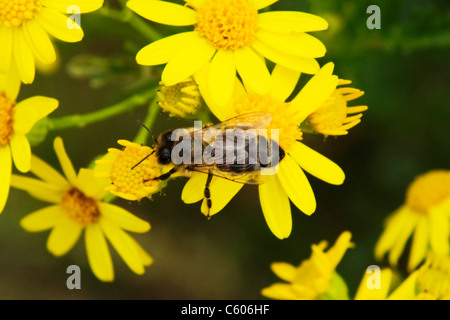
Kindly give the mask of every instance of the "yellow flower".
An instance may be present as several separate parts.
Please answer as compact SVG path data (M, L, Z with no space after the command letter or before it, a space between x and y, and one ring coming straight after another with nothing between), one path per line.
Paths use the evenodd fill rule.
M281 11L258 13L258 11L272 4L278 0L185 0L186 6L164 1L130 0L126 5L132 10L146 19L159 23L176 26L194 26L194 30L170 36L152 43L142 49L137 55L136 60L141 65L152 65L167 64L162 75L162 82L169 87L193 75L207 62L211 61L211 68L208 75L208 81L212 96L217 104L226 105L231 98L237 72L247 85L259 89L266 88L270 80L270 74L265 63L264 57L288 68L311 74L315 74L320 68L315 58L325 56L326 48L321 42L306 32L324 30L328 28L328 22L317 16L301 12Z
M316 132L326 136L333 135L335 136L348 134L348 130L352 128L361 122L362 112L368 110L367 106L360 106L348 107L346 103L362 96L364 92L354 88L343 87L345 88L337 88L322 106L308 117L306 121L306 125ZM338 85L346 85L352 82L348 80L341 80L340 78ZM356 113L356 115L351 115Z
M95 176L99 178L108 178L111 184L105 189L114 195L127 200L134 201L139 200L152 194L159 191L161 181L152 179L161 175L161 171L155 155L148 156L154 151L149 147L124 140L119 140L118 143L124 147L124 150L110 148L108 154L100 160L96 160Z
M163 111L168 112L170 116L175 117L175 116L184 118L194 114L200 107L201 103L201 99L198 86L191 77L172 86L166 86L161 83L162 85L161 89L157 92L159 99L159 105Z
M305 260L297 267L284 262L273 263L271 266L272 271L280 278L289 283L276 283L263 289L261 293L265 296L272 299L295 300L334 299L348 299L347 287L335 270L348 249L355 245L351 242L351 232L345 231L339 237L334 245L325 252L327 245L326 240L311 247L312 253L309 259Z
M31 170L39 179L13 175L11 182L12 186L26 191L35 198L53 204L28 215L21 220L21 227L30 232L38 232L51 229L47 244L48 251L56 256L62 256L72 249L84 230L87 257L91 268L96 277L102 281L113 281L114 277L113 265L106 238L110 242L131 270L137 274L145 273L144 267L152 264L152 259L136 241L123 230L141 233L150 230L150 225L122 208L102 201L105 194L105 185L100 182L89 169L81 169L77 175L64 148L61 138L55 138L54 147L65 177L37 157L33 156Z
M0 213L2 212L6 203L9 192L12 167L12 159L18 171L25 172L30 171L30 164L31 150L29 142L26 135L38 120L45 117L58 107L58 101L54 99L40 96L32 97L18 103L16 101L20 87L20 81L16 73L10 72L5 75L0 75L0 177Z
M73 21L68 19L65 13L72 14L74 9L82 14L99 9L103 4L103 0L0 0L0 41L2 49L0 51L0 74L8 72L11 66L18 71L22 83L32 83L35 76L35 59L42 64L53 64L56 60L56 53L49 35L66 42L79 42L83 37L83 30Z
M355 296L355 300L382 300L386 299L393 300L436 300L440 299L445 300L450 300L450 256L440 256L433 254L429 254L425 263L417 270L412 273L394 290L390 293L392 289L393 275L392 270L387 268L380 271L380 289L370 289L367 283L370 274L366 273L362 280Z
M264 176L265 182L259 185L259 193L261 206L267 223L274 235L281 239L289 237L292 227L292 219L289 199L305 214L311 215L316 210L316 202L314 194L303 169L320 179L331 184L338 185L342 184L345 178L344 172L333 162L300 142L302 135L299 125L312 113L319 108L336 88L338 78L332 75L334 66L331 62L325 66L310 80L296 97L291 102L285 102L296 86L300 73L277 65L272 73L268 94L262 95L242 86L240 82L236 82L235 98L228 106L220 107L212 102L208 88L206 77L208 73L208 65L196 77L202 95L212 112L222 121L233 117L237 115L252 112L264 112L272 115L272 120L267 129L279 129L279 143L286 155L279 165L279 169L276 175ZM220 178L214 176L210 186L212 205L209 215L213 215L220 211L244 185ZM206 174L194 173L185 186L182 195L182 200L186 203L194 203L203 199L203 191L206 181ZM202 206L202 213L208 214L205 199Z
M441 255L449 255L450 213L450 171L446 170L434 170L417 177L407 190L406 199L404 204L386 220L385 228L375 248L375 255L377 259L381 259L389 251L388 261L391 265L396 266L399 258L402 253L409 238L414 233L411 246L411 250L408 263L408 268L411 272L424 259L428 251Z

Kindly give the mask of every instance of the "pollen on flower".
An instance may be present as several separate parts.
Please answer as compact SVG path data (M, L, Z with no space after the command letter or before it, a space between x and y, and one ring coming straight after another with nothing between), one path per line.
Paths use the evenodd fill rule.
M0 147L7 145L13 134L13 112L14 102L9 101L4 92L0 92Z
M197 84L190 78L172 86L162 86L158 92L159 104L163 111L168 112L170 116L186 117L195 113L200 108L200 95Z
M348 107L347 103L362 96L364 92L358 89L346 87L341 88L337 88L321 107L309 116L306 121L306 125L314 131L322 134L326 136L331 135L344 135L348 134L348 130L352 128L361 122L362 112L368 110L367 106L362 106ZM351 81L345 80L340 80L338 85L346 85L351 83Z
M248 0L207 0L203 6L196 9L198 16L198 21L194 29L198 32L218 49L223 49L232 50L240 48L250 44L254 38L257 27L257 10L250 4Z
M406 196L406 204L414 211L426 214L433 206L438 205L444 200L450 198L450 171L444 170L433 170L416 178L408 188Z
M431 295L436 299L450 299L450 258L447 256L439 256L434 254L430 254L427 259L424 265L419 269L418 273L417 282L419 287L422 292Z
M234 104L234 110L239 114L243 114L253 112L264 112L269 114L272 116L272 120L267 128L269 137L270 137L270 130L273 129L279 130L279 145L287 152L289 148L296 140L302 140L302 132L299 127L299 124L296 118L296 111L290 107L290 103L286 103L278 100L268 95L262 95L254 93L249 93L243 96Z
M83 226L97 222L100 216L100 212L95 199L87 196L81 191L75 187L68 190L63 196L61 205L68 215L68 217Z
M24 21L28 20L32 20L35 16L35 14L39 11L43 4L41 0L0 0L0 25L8 27L17 27L21 25Z
M98 177L109 177L112 183L106 190L117 196L132 201L139 200L150 195L158 191L160 182L152 179L160 175L160 169L155 156L149 156L153 151L150 147L144 146L124 140L119 140L118 143L126 148L122 150L111 148L108 151L116 156L114 160L98 160L97 164L107 165L111 167L110 171L104 174L96 175Z

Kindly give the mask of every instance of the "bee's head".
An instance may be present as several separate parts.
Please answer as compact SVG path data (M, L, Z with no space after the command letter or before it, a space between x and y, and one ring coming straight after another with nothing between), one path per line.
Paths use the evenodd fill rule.
M158 160L158 162L162 165L166 165L171 163L171 154L173 147L174 143L171 138L172 136L172 131L168 131L160 135L157 139L156 146L157 144L156 152L156 156Z

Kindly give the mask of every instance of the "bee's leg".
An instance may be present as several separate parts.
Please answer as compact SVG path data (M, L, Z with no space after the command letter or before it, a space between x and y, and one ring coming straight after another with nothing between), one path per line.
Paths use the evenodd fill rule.
M144 182L146 182L152 180L156 180L163 181L169 179L171 175L173 175L177 170L176 168L172 168L171 170L164 174L158 177L152 178L154 179L144 180Z
M211 196L210 189L210 184L212 180L213 176L212 172L210 171L209 170L207 180L205 186L204 193L204 197L205 197L208 210L207 214L207 218L209 221L210 217L210 210L212 206Z

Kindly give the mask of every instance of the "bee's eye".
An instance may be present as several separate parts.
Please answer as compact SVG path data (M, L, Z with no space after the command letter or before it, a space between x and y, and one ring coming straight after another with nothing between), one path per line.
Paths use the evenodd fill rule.
M164 164L162 165L169 164L171 161L171 151L169 148L165 148L163 149L162 149L159 155L158 159L160 164Z

